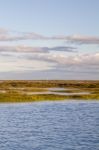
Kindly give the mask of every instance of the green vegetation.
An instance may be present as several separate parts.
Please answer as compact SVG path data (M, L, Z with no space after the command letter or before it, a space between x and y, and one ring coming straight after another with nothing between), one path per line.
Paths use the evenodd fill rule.
M4 103L5 102L31 102L36 101L53 100L51 101L58 100L95 100L99 100L99 81L74 81L54 80L48 81L48 80L26 81L15 81L11 80L13 81L0 81L0 102ZM58 91L55 89L55 90L54 92L54 89L52 93L48 93L49 91L48 87L49 88L60 88L64 88L64 90L58 90ZM88 92L88 94L81 93L81 92ZM55 94L56 91L61 94ZM38 94L34 92L41 92L39 93ZM44 94L42 92L48 92ZM65 95L65 93L68 93L68 95ZM31 94L28 93L30 92ZM70 92L70 96L69 94Z

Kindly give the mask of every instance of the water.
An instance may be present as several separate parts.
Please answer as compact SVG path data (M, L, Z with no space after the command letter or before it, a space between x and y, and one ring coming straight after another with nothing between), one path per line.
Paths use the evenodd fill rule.
M20 104L0 104L0 150L99 150L99 102L83 102L72 101L68 102L44 102Z
M64 95L64 96L67 95L65 96L70 95L68 96L73 95L87 95L91 93L89 92L84 92L86 91L82 92L75 92L71 93L73 92L69 93L71 92L67 92L66 93L65 88L48 88L48 91L40 92L21 92L28 95L42 94L40 95L45 94L51 94ZM73 89L66 89L70 91L71 90ZM65 91L63 92L60 91Z
M70 95L68 96L73 95L87 95L91 93L87 92L81 92L77 93L79 92L72 93L62 92L63 93L59 92L47 91L45 92L25 92L25 94L29 95L33 95L37 94L35 95L40 94L41 95L46 94L44 95L48 94L52 94L63 95Z

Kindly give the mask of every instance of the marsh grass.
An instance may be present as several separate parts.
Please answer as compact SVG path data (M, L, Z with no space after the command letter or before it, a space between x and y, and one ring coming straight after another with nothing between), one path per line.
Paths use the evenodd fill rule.
M58 100L72 100L99 100L99 81L60 81L52 80L50 81L4 81L0 83L0 90L2 91L6 91L3 93L1 91L0 95L0 102L29 102L40 101L49 100L53 101ZM56 90L52 92L71 93L73 94L72 95L60 95L53 93L55 94L39 94L27 95L27 92L47 92L48 90L48 88L55 88L53 87L58 88L64 88L64 90ZM72 93L78 93L80 92L89 92L89 94L74 94Z

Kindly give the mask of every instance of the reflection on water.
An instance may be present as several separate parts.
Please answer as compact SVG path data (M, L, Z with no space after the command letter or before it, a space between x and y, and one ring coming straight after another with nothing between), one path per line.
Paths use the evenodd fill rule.
M73 92L73 89L59 88L47 88L49 89L45 88L49 91L39 92L21 92L28 95L42 94L40 95L45 94L51 94L64 95L85 95L86 93L86 95L91 93L87 92L78 92L80 91L76 92ZM67 90L71 91L72 90L71 94L70 92L68 92L64 91Z
M30 95L41 94L39 95L46 94L51 94L64 95L85 95L86 93L86 95L90 93L88 92L81 92L77 93L79 92L75 93L71 93L65 92L66 93L62 92L63 93L60 92L49 91L45 92L25 92L24 94Z
M73 101L75 102L69 101L71 102L44 102L20 104L1 104L0 107L0 150L98 150L99 148L99 102L81 102Z

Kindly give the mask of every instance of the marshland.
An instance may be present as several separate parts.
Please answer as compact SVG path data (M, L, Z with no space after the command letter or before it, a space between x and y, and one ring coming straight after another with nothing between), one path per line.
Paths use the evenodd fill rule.
M72 80L68 81L64 80L4 80L6 81L2 80L0 82L0 101L1 103L6 102L25 102L44 101L48 101L63 100L99 100L99 81L92 81L82 80L76 81Z

